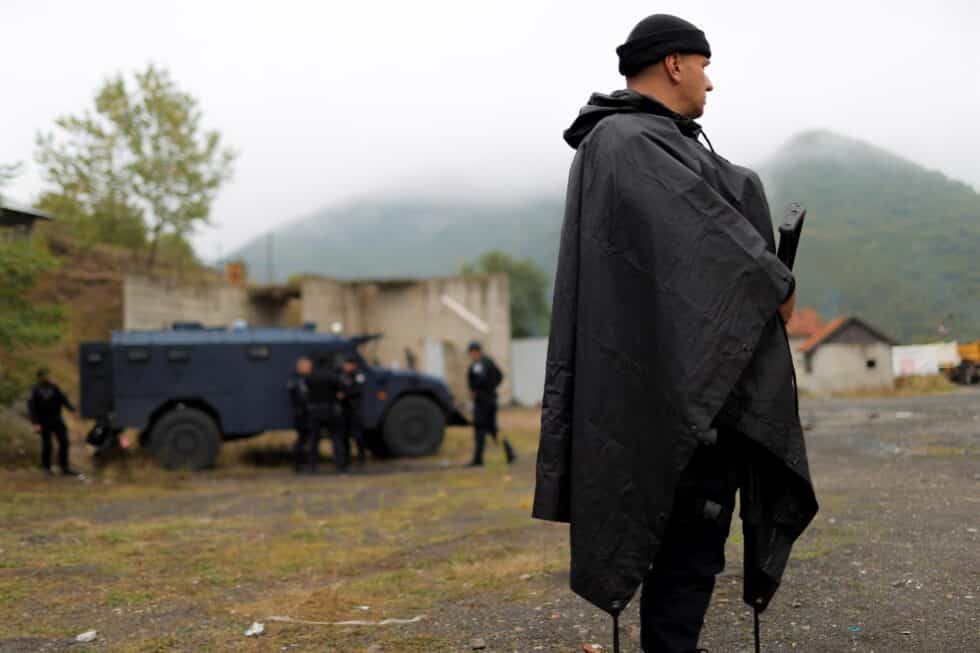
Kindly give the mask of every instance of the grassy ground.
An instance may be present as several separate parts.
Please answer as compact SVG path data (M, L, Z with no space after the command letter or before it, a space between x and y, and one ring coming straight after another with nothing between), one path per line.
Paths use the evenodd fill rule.
M954 392L963 387L951 382L945 375L941 375L922 376L896 377L894 387L882 388L872 388L848 391L836 393L832 396L839 398L868 398L913 397Z
M502 450L491 449L487 469L462 470L471 450L470 432L453 429L439 457L407 461L371 461L366 470L347 476L295 477L284 463L289 434L275 434L226 446L218 470L202 474L165 473L137 457L87 481L43 478L33 469L0 473L0 651L467 651L473 638L485 638L488 651L572 651L586 641L609 644L608 620L567 590L567 529L529 520L538 415L533 411L508 411L501 421L523 457L515 467L504 466ZM901 444L911 453L899 456L860 453L847 440L865 418L843 421L840 401L827 406L828 427L810 436L811 457L823 510L795 550L783 589L765 621L766 650L969 651L980 635L974 596L980 593L976 517L980 502L979 450L968 434L963 448L916 450L910 443L937 437L933 421L901 420ZM719 583L702 642L713 651L745 651L750 623L740 600L740 539L736 525L729 546L730 567ZM635 606L625 615L626 651L638 651ZM423 618L412 624L341 626L334 621ZM71 644L73 636L94 628L100 635L92 644ZM246 639L243 632L254 620L265 623L266 634ZM895 433L879 418L867 437ZM280 622L273 616L318 623ZM968 402L961 418L973 421Z
M0 407L0 466L10 468L19 468L38 463L40 447L38 438L32 431L29 423L10 409Z
M164 473L139 458L113 467L87 484L61 479L41 484L32 472L11 473L0 480L0 583L0 642L20 637L55 638L93 628L113 634L111 651L198 650L263 649L263 640L243 640L241 632L251 621L276 616L315 621L427 616L439 602L458 600L473 592L503 592L517 599L527 594L521 576L561 570L567 555L560 549L526 547L540 534L529 519L530 498L527 475L514 476L498 454L486 470L458 470L470 451L469 433L454 429L439 459L372 464L364 473L295 478L284 467L259 470L240 461L270 460L288 442L289 434L267 436L260 444L241 443L225 448L220 470L202 475ZM313 645L328 636L341 651L364 636L359 630L270 623L268 627L296 646ZM534 415L514 414L508 428L519 450L531 451ZM429 650L439 638L419 634L417 648L391 629L377 631L378 642L394 635L402 650ZM199 629L208 622L223 625ZM199 625L188 630L188 619Z

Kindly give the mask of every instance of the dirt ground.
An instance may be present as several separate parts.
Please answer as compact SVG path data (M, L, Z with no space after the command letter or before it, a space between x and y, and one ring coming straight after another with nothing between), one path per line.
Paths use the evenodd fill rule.
M577 651L585 641L611 649L610 620L567 590L567 528L530 520L537 413L517 410L502 415L503 426L522 454L518 464L508 469L499 448L492 448L487 469L465 470L471 440L466 430L452 430L439 457L407 461L375 461L352 475L293 476L284 454L289 434L272 434L225 447L219 469L201 474L165 473L137 457L84 481L45 477L33 470L0 472L0 651L344 651L359 652L468 651L482 643L486 652ZM781 590L762 622L765 651L980 651L980 391L963 391L939 396L882 400L808 400L803 403L811 465L821 504L820 514L795 549ZM716 653L751 650L751 614L741 602L741 546L737 519L728 548L728 565L712 601L701 645ZM636 601L623 617L624 651L639 651ZM252 622L263 622L266 632L253 638L243 635ZM92 643L74 643L75 636L90 629L99 632ZM79 444L72 453L78 467L88 470ZM387 618L412 622L376 625ZM370 625L335 625L353 619Z

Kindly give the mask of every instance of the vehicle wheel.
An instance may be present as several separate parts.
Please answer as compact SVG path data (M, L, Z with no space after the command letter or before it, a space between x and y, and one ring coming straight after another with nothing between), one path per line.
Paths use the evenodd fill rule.
M964 369L963 374L964 383L968 385L976 383L980 378L980 371L974 363L967 363Z
M150 433L150 446L154 457L161 466L167 469L189 469L196 470L214 467L221 445L221 435L216 423L209 415L198 409L182 407L167 412L156 421Z
M446 421L444 413L432 400L419 396L409 396L398 400L388 413L383 426L383 438L386 449L394 457L417 457L434 453L440 448L445 434Z

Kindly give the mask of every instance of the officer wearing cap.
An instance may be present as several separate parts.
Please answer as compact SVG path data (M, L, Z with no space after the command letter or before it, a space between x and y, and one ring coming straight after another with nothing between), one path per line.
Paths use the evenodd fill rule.
M478 467L483 465L483 457L487 435L490 435L496 442L498 433L497 414L497 389L503 379L503 374L492 358L484 354L480 342L471 342L467 348L471 361L467 374L468 384L473 402L473 419L475 443L474 455L469 467ZM516 452L505 437L502 441L508 465L516 461Z
M42 441L42 467L48 475L54 474L51 467L52 447L52 437L56 438L58 443L58 460L62 475L78 476L77 472L69 466L69 443L66 426L62 416L62 408L75 412L74 406L58 386L50 380L48 370L43 368L37 371L37 382L32 389L28 403L29 415L35 432L40 434Z
M296 436L293 452L294 469L296 473L316 472L318 464L319 436L319 426L316 422L311 406L310 378L313 368L311 359L304 356L297 359L295 373L287 380L287 388Z
M357 445L357 459L359 465L364 465L366 461L366 446L364 436L362 413L363 393L366 376L359 368L359 360L351 354L343 360L340 372L337 376L337 391L336 396L340 404L342 423L342 432L346 450L350 451L351 441Z

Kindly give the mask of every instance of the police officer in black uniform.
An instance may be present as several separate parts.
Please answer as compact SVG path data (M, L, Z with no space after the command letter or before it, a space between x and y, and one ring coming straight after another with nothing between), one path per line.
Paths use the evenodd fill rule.
M58 440L58 463L63 475L77 476L78 472L74 471L69 465L69 443L66 426L62 418L62 407L74 413L75 408L59 387L51 381L47 369L42 369L37 372L37 383L32 389L28 404L30 418L34 431L40 434L42 441L42 467L48 475L53 474L51 467L52 436Z
M297 435L293 450L294 466L296 473L313 472L317 471L319 442L319 428L311 409L310 387L309 382L312 371L312 361L305 356L297 360L295 373L288 379L287 384L294 425Z
M366 461L366 448L363 430L362 408L363 392L366 376L359 368L359 362L355 356L351 355L343 360L341 369L337 377L337 398L340 403L342 422L342 436L347 453L353 440L357 447L357 456L359 465L364 465Z
M350 456L343 428L343 418L340 396L341 390L340 369L329 369L327 359L320 360L319 370L309 374L307 378L309 411L311 428L310 445L313 451L313 471L317 470L318 450L322 431L326 429L332 444L333 456L338 472L344 473L349 470Z
M497 388L503 380L503 374L492 359L484 354L479 342L471 342L468 347L471 363L467 374L469 387L474 404L473 416L475 443L474 455L469 467L478 467L483 465L483 455L488 433L496 442L498 433L497 416ZM502 441L508 465L516 461L516 453L505 437Z

